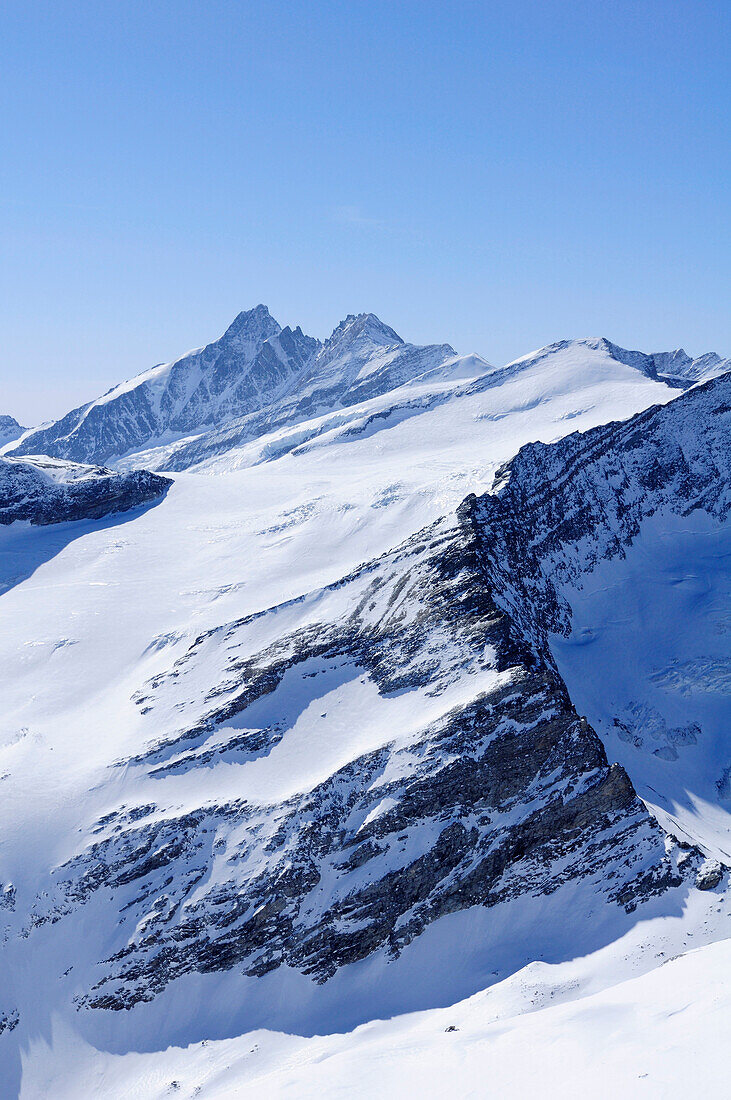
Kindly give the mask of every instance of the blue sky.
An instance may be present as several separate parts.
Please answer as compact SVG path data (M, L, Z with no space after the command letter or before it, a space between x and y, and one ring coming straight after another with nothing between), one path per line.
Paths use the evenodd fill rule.
M28 423L59 414L120 380L217 337L237 311L264 300L278 319L324 338L345 313L372 309L409 340L451 342L460 352L479 351L496 364L567 336L605 335L626 346L655 350L683 345L694 355L710 349L731 355L729 177L731 5L700 0L557 0L493 2L406 0L97 3L6 1L0 8L0 324L0 409Z

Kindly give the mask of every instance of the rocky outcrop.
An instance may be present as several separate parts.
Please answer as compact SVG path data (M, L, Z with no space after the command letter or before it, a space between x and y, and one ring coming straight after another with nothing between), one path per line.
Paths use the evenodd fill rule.
M0 525L7 525L17 521L25 521L37 526L79 520L98 519L110 514L126 511L162 497L171 484L170 479L142 470L127 474L119 474L102 467L88 467L47 459L42 456L29 460L0 459Z
M698 889L703 891L714 889L720 884L724 874L724 869L718 860L708 859L702 865L699 869L696 878L696 885Z

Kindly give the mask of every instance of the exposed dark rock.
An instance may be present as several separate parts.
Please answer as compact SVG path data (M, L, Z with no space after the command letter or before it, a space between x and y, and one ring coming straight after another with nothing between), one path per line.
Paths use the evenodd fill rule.
M38 526L80 520L98 519L113 513L123 512L162 497L172 483L168 478L143 470L122 475L101 467L85 467L51 460L39 455L31 460L0 459L0 524L7 525L16 521L26 521Z
M719 885L723 877L724 869L722 865L716 860L706 860L698 871L696 878L696 885L698 889L703 891L713 889Z
M20 1018L18 1011L14 1009L0 1015L0 1036L6 1032L12 1032L18 1025Z
M11 416L5 414L0 416L0 446L5 445L12 441L17 439L26 429L23 427Z

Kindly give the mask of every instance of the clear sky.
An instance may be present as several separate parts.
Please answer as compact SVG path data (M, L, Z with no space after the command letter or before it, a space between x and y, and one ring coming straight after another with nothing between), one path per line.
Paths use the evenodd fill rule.
M264 301L279 320L324 338L346 313L372 310L413 342L446 342L501 363L558 338L600 335L648 351L674 347L730 354L731 6L727 0L287 0L101 2L5 0L0 6L0 407L28 424L59 414L124 378L217 337L239 310Z

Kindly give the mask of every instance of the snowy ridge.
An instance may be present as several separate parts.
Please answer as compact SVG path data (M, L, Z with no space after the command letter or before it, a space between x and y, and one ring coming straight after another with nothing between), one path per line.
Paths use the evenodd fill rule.
M722 358L712 351L693 360L682 348L667 352L647 353L623 348L603 337L575 340L562 340L530 353L516 360L502 370L511 372L534 368L558 353L580 353L590 359L592 353L598 352L641 372L648 378L681 388L718 376L731 370L731 360Z
M370 403L393 394L395 404L402 400L403 387L430 391L436 404L462 392L473 393L492 388L524 372L549 385L558 363L581 362L588 370L603 361L634 370L653 382L680 389L727 371L730 363L711 352L693 361L684 351L648 354L623 349L605 339L560 341L496 370L477 355L458 356L448 344L421 347L409 344L371 312L346 317L323 345L298 329L281 328L263 305L239 315L220 339L169 364L158 365L48 426L27 432L10 450L16 454L46 453L81 462L120 462L124 466L183 470L284 429L315 422L336 412L364 413ZM310 438L320 428L306 429Z
M678 382L694 383L706 381L731 371L731 359L723 358L714 352L710 352L694 359L689 356L682 348L670 353L656 353L653 357L655 368L659 376Z
M345 1033L307 1038L262 1030L232 1039L170 1047L167 1051L123 1056L96 1050L62 1026L30 1043L26 1096L70 1100L93 1094L97 1100L117 1100L120 1095L152 1100L171 1095L221 1100L295 1095L305 1100L342 1095L371 1099L375 1080L381 1097L419 1096L431 1100L441 1100L448 1095L480 1095L487 1079L497 1096L519 1100L541 1088L544 1095L590 1096L602 1100L638 1094L656 1100L716 1092L725 1072L724 1051L731 996L725 976L731 964L731 940L673 953L681 945L644 939L642 946L653 951L654 969L626 972L627 962L621 950L637 959L639 944L624 944L591 961L613 978L602 987L584 960L560 965L534 963L486 991L451 1006L375 1022Z
M489 365L478 356L458 357L449 345L419 346L408 344L372 314L349 315L332 334L301 376L293 379L286 394L276 403L188 440L141 455L134 459L162 470L183 470L217 458L233 449L259 441L259 452L267 457L274 453L277 457L290 449L327 432L334 426L355 428L372 414L398 409L414 400L414 389L420 393L416 400L422 409L426 398L430 406L448 400L455 390L489 371ZM268 442L274 433L289 438L283 445Z
M687 386L716 377L731 370L731 360L723 359L715 353L709 352L693 360L682 348L673 351L646 354L621 348L605 339L595 342L605 347L614 358L640 370L648 376L665 382L673 386Z
M640 369L636 361L626 363L612 354L608 341L561 341L499 369L477 356L455 357L448 347L415 349L408 345L386 349L372 356L380 368L385 362L389 369L375 374L390 387L368 398L357 388L358 402L340 399L337 411L314 413L308 401L261 411L199 436L135 456L129 463L172 472L200 466L213 470L255 463L313 447L376 431L388 431L405 420L417 418L414 428L428 435L440 419L461 425L460 432L471 432L476 446L481 446L486 422L494 424L512 414L565 400L565 418L587 416L596 422L599 405L616 409L616 415L629 415L651 402L666 402L681 391ZM395 355L409 366L403 376L391 370ZM439 366L423 369L436 351ZM449 446L455 448L456 442L452 437Z

